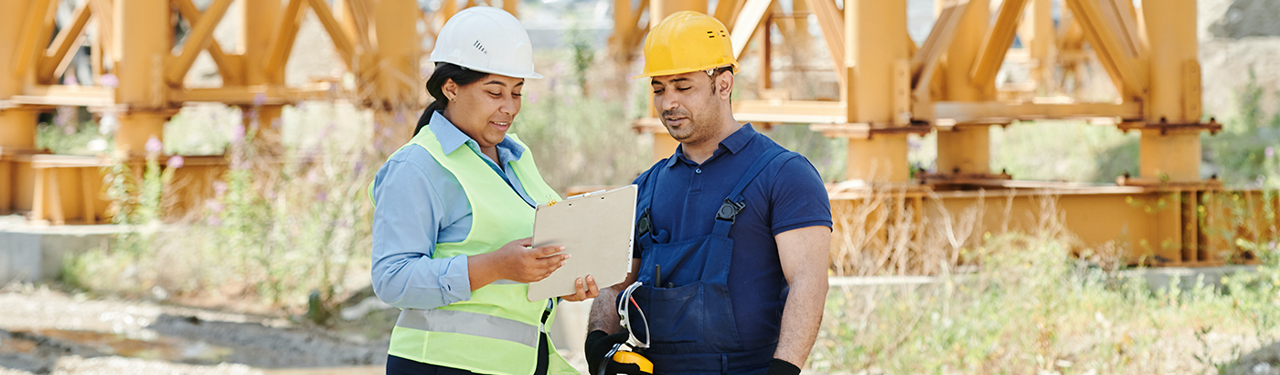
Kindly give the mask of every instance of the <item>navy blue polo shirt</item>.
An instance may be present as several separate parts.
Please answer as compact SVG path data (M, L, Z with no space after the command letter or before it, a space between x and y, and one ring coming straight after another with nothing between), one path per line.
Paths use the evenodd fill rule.
M798 154L787 154L774 159L743 191L746 207L738 214L729 234L734 244L728 280L738 330L743 336L762 335L770 332L775 337L740 337L746 342L777 340L784 298L780 298L787 285L780 263L775 235L794 229L815 226L831 227L832 221L827 191L817 171L806 158ZM712 156L701 164L694 163L683 154L683 147L678 147L673 155L654 167L664 169L654 192L651 210L655 239L658 243L671 243L698 238L712 233L716 212L749 167L766 149L783 147L759 133L748 123L721 142ZM639 193L642 197L651 194L643 184Z

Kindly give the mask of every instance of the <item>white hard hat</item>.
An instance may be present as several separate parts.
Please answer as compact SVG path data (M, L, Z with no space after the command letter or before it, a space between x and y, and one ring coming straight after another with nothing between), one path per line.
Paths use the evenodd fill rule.
M499 8L484 6L477 6L462 10L449 19L440 31L430 57L430 61L451 63L472 70L518 78L543 78L534 69L530 39L526 30L514 16Z

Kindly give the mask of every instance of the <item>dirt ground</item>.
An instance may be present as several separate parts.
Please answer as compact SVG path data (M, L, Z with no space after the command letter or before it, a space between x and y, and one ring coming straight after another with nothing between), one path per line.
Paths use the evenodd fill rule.
M344 335L325 330L302 328L284 320L158 304L153 302L104 299L89 300L82 295L73 295L27 284L12 284L0 290L0 375L19 374L127 374L154 373L197 374L286 374L288 369L310 369L304 373L316 373L317 368L330 368L343 373L382 373L387 343L365 339L359 335Z
M70 294L43 286L11 284L0 289L0 375L57 374L61 375L170 374L212 375L383 374L390 329L394 321L394 310L374 311L361 320L344 321L329 329L298 324L282 319L141 301L106 298L91 299L83 294ZM575 352L562 350L561 354L576 366L585 368L585 363Z

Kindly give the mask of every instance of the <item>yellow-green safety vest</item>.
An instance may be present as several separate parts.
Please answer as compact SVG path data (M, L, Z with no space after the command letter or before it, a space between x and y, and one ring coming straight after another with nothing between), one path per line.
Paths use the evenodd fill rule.
M457 302L431 310L403 309L392 332L389 354L415 361L487 374L527 375L535 372L540 337L554 319L554 303L549 301L530 302L527 298L528 284L505 280L500 280L472 292L470 300ZM461 183L472 209L472 227L465 241L437 244L432 258L439 259L463 255L476 255L491 252L514 240L531 236L535 209L529 205L469 147L460 147L446 155L432 130L420 131L405 147L422 147ZM510 164L528 195L539 204L560 198L543 180L528 149L514 134L512 139L527 150L521 158ZM578 374L550 344L548 374ZM546 326L542 325L542 316L551 308Z

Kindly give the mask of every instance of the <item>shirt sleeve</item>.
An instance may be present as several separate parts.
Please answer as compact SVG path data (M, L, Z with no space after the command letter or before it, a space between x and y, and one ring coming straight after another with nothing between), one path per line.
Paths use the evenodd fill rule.
M372 193L375 203L372 231L372 283L375 293L382 301L399 308L432 309L470 298L470 289L467 256L461 256L439 259L432 259L441 224L448 209L433 187L431 176L422 164L434 162L426 151L406 148L392 157L377 173Z
M784 162L773 180L770 193L773 198L771 231L774 236L790 230L814 226L832 227L832 221L829 197L826 189L815 167L803 156L798 154Z

